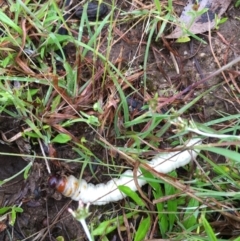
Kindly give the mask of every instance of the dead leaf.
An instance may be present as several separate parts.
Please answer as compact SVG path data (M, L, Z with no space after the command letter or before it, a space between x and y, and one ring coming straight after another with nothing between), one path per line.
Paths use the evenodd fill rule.
M173 32L169 35L165 36L165 38L178 38L190 35L186 32L188 31L194 34L197 34L205 32L214 27L216 23L215 22L215 15L217 15L219 19L221 18L222 14L226 11L228 7L231 2L231 0L200 0L198 2L194 0L189 0L180 17L178 25ZM200 15L199 17L199 15L201 12L205 12ZM206 9L206 11L203 10Z
M4 231L7 227L5 223L4 222L0 222L0 233Z

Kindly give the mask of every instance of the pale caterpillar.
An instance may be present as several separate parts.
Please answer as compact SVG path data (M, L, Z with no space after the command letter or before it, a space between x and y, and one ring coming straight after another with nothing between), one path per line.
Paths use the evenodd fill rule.
M126 195L119 190L118 186L122 185L127 186L133 191L137 191L137 188L134 182L133 177L133 170L128 170L121 174L119 178L114 178L109 181L105 184L103 183L95 185L91 183L87 183L84 179L80 180L71 175L59 177L53 176L49 178L49 185L54 188L65 196L71 198L76 201L82 200L83 203L90 203L96 205L102 205L106 204L110 202L115 202L123 199ZM199 150L186 150L184 151L178 151L166 153L161 153L155 156L151 161L146 164L153 168L157 171L164 174L168 173L178 168L187 164L194 158L198 155ZM139 187L146 184L146 180L141 177L141 172L139 169L137 173L138 179L137 179ZM186 147L194 146L199 143L201 143L201 139L197 138L188 141Z

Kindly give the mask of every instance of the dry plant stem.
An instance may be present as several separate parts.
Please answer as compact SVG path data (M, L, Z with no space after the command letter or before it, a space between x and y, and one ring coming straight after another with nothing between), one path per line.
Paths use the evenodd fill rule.
M132 191L136 191L141 187L147 183L145 179L142 176L142 172L139 168L136 171L136 179L134 173L132 170L128 170L119 176L119 178L114 178L105 184L103 183L95 185L91 183L87 183L84 179L80 180L71 175L67 177L65 176L60 179L56 185L56 189L66 196L71 198L76 201L82 200L83 203L90 203L96 205L102 205L106 204L110 202L115 202L122 199L127 196L119 190L117 186L125 186L129 187ZM177 151L166 153L161 153L155 156L150 162L142 164L141 165L144 169L149 170L149 168L157 172L165 174L170 172L178 168L187 164L198 155L199 150L186 150L182 151ZM196 139L191 139L186 143L186 147L191 147L201 143L201 139L195 138Z
M214 52L212 44L211 32L210 30L208 35L209 41L209 43L211 51L216 63L217 63L218 67L221 68L220 62L218 60ZM231 88L229 84L229 82L224 72L222 72L223 78L224 76L225 81L227 84L229 88L230 91L231 89ZM239 102L238 99L238 98L235 93L234 91L231 91L235 98L235 100ZM234 81L231 82L234 84Z
M42 143L40 139L38 139L39 144L43 155L43 159L44 158L48 173L51 174L51 172L49 164L46 156L45 153Z
M202 199L194 194L196 192L189 187L165 175L163 175L152 168L148 165L142 164L141 162L140 166L144 168L147 172L148 171L161 180L173 186L177 189L183 192L187 195L199 201L199 202L220 213L224 216L236 221L236 222L240 222L240 217L234 215L227 211L222 210L222 208L221 203L218 202L214 199L211 200L213 204L212 204L207 200ZM119 153L121 156L130 162L134 163L134 160L125 153L119 150L104 139L100 137L100 140L112 149ZM233 144L233 145L240 144L237 142L229 142L225 144L223 143L214 144L214 146L227 146Z
M43 228L33 240L33 241L37 240L42 241L47 240L45 239L47 235L48 234L50 229L52 229L55 224L60 221L62 220L60 218L61 216L65 211L68 206L69 206L72 201L71 200L65 204L57 213L53 218L51 221L51 223L45 228Z
M176 95L170 98L164 102L163 102L161 106L164 106L171 103L181 96L195 88L200 85L204 83L208 80L221 73L234 65L239 62L240 62L240 56L233 60L229 63L223 66L219 69L212 73L208 76L199 81L192 84Z
M159 178L165 182L171 185L185 193L187 195L191 197L210 208L211 209L216 211L220 213L224 216L232 219L238 222L240 222L240 217L230 213L229 210L224 211L223 206L221 203L212 198L210 199L208 198L204 200L205 199L202 199L196 195L195 196L196 191L193 190L189 187L183 184L178 181L169 178L169 177L161 175L153 170L152 171L152 172L155 176Z

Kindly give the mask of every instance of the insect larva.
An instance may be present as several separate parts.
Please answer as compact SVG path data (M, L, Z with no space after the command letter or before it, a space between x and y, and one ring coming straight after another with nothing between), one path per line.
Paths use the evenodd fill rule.
M54 188L65 196L71 198L76 201L82 200L83 203L91 203L95 205L103 205L112 202L118 201L124 198L126 195L119 190L118 186L122 185L127 186L134 191L138 191L134 181L133 176L133 170L128 170L121 174L119 178L114 178L109 181L105 184L102 183L95 185L91 183L87 183L84 179L80 180L71 175L59 177L53 176L49 178L49 183L50 187ZM155 156L148 164L149 166L153 168L157 171L165 174L170 172L178 168L187 164L194 158L198 155L199 150L187 150L183 151L179 151L167 153L161 153ZM141 173L140 168L137 173L138 178L137 180L140 187L146 184L146 180L141 177ZM186 146L189 147L201 143L201 139L196 138L189 141Z

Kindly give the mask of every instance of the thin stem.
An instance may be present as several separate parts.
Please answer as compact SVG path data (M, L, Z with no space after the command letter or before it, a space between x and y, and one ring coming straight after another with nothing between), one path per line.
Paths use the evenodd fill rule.
M81 219L83 220L78 220L82 225L82 226L89 241L94 241L92 238L91 233L90 235L89 229L86 223L85 219Z

